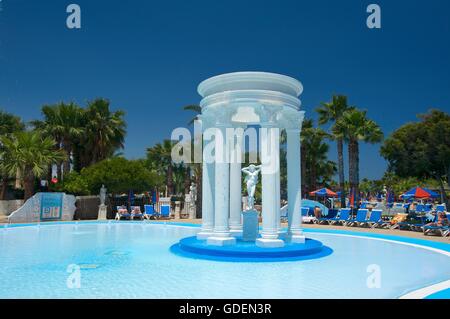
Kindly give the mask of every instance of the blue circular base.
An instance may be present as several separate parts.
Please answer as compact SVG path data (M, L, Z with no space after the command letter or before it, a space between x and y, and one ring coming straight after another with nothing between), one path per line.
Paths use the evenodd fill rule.
M199 240L194 236L180 239L179 243L173 245L170 249L173 253L186 257L201 259L224 261L243 262L295 261L299 260L314 259L330 255L333 250L325 246L319 241L307 238L304 244L296 243L286 243L284 247L276 248L263 248L259 247L253 242L246 242L237 237L236 245L224 246L217 246L207 245L206 240Z

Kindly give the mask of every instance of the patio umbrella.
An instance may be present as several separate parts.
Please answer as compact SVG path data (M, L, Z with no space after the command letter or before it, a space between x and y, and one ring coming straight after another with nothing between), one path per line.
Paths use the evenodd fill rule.
M435 198L439 196L437 193L428 189L419 187L415 187L401 195L401 197L406 199L413 198L425 199L426 198Z
M331 197L337 197L338 195L338 194L334 192L329 189L325 188L324 188L308 193L312 196L316 196Z

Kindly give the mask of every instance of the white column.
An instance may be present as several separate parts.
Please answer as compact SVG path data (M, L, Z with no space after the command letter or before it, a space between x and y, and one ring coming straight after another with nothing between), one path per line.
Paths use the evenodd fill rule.
M220 246L235 244L236 240L235 238L230 236L229 221L229 188L230 184L229 157L228 146L225 139L226 133L226 127L223 125L217 125L215 140L215 209L214 232L212 236L208 237L206 244Z
M301 226L302 221L301 212L301 165L300 142L300 128L295 128L293 129L287 129L287 159L288 207L289 221L288 234L291 242L304 243L305 239Z
M214 192L213 192L215 185L215 164L208 159L205 150L206 141L204 139L203 144L203 152L202 175L202 226L201 230L197 235L197 239L205 239L213 235L214 225Z
M277 226L279 237L280 239L284 239L286 235L286 231L282 231L281 222L281 200L280 198L281 194L280 187L280 151L278 150L278 153L276 167L276 184L275 182L276 188L275 198L276 200L276 212ZM277 144L279 150L279 145L281 130L279 130L279 132L276 136L277 141L276 144Z
M237 236L242 234L243 229L242 226L242 220L241 216L242 210L242 181L241 174L242 176L241 167L242 160L243 134L243 128L236 128L235 131L235 137L234 135L232 143L233 148L231 153L230 168L230 230L232 234ZM236 141L234 141L234 136L236 139Z
M262 167L261 171L262 177L262 225L261 238L256 239L256 245L260 247L284 247L284 241L278 238L278 232L277 209L278 211L276 195L277 188L276 184L279 159L279 129L269 124L264 124L260 132L261 150L261 155Z

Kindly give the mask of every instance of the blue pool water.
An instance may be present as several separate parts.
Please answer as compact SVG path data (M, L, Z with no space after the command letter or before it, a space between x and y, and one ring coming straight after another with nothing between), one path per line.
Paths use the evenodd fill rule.
M333 249L333 253L322 258L297 261L260 263L242 262L223 262L187 258L171 253L169 248L183 237L191 236L198 232L198 227L187 227L149 223L120 222L116 223L83 223L51 224L36 226L0 228L0 298L232 298L396 298L414 290L450 279L450 257L444 253L402 243L363 237L348 236L338 232L306 232L307 237L318 240ZM68 267L72 264L79 265L80 288L66 285L69 277ZM368 269L379 269L379 288L368 288L367 281L371 274ZM447 244L439 244L449 252Z

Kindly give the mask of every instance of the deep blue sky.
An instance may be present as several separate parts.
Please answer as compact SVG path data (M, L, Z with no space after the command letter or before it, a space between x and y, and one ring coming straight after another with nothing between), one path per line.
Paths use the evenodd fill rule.
M129 158L143 157L146 148L169 136L173 128L186 125L192 115L180 109L184 105L200 102L195 88L202 79L225 72L253 70L283 73L299 79L304 85L302 101L308 116L315 118L314 109L320 102L329 100L334 92L348 95L350 104L367 109L370 117L380 124L387 135L402 124L416 119L415 115L434 107L450 111L450 0L407 1L351 0L342 1L232 0L151 1L49 0L44 1L0 0L0 107L21 116L26 120L40 118L40 106L61 101L75 101L84 106L86 101L99 97L110 98L113 108L126 109L129 126L125 152ZM361 177L381 178L387 164L379 155L379 146L361 146ZM371 30L366 27L366 6L375 2L382 7L382 30ZM66 6L71 3L80 4L82 11L82 30L66 29ZM331 144L330 158L336 159L335 145Z

